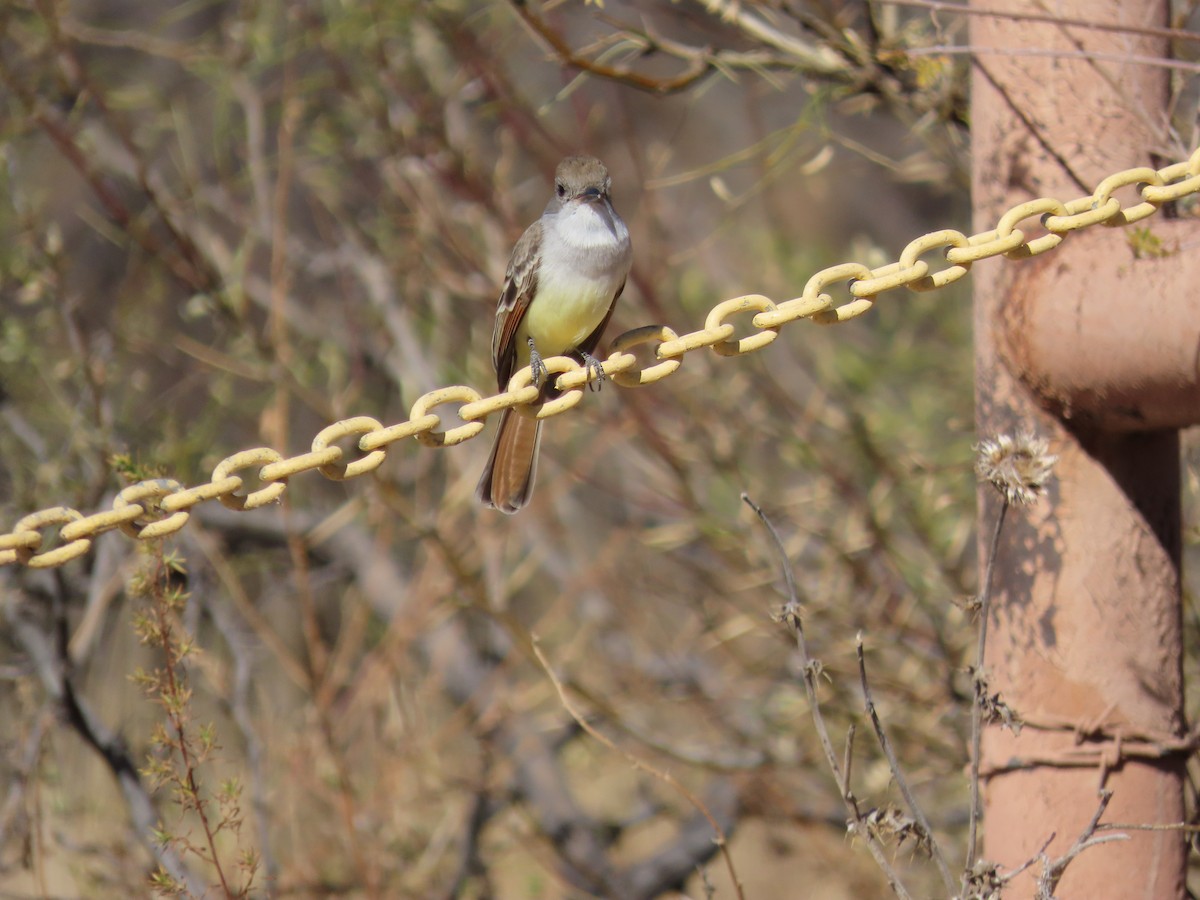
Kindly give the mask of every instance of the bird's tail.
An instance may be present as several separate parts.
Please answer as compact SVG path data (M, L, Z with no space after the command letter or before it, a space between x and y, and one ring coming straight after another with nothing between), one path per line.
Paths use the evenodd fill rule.
M515 414L508 408L502 414L498 430L489 459L476 490L476 496L481 503L507 514L513 514L526 505L532 494L536 472L541 430L541 421Z

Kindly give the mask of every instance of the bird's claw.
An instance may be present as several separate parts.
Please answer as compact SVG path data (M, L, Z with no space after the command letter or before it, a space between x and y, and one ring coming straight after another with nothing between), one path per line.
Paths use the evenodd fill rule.
M587 383L590 390L599 391L603 383L608 377L603 368L603 363L597 358L586 352L582 352L582 358L588 377Z
M536 347L532 338L528 338L528 343L530 354L530 364L532 383L534 387L540 389L543 383L549 376L549 371Z

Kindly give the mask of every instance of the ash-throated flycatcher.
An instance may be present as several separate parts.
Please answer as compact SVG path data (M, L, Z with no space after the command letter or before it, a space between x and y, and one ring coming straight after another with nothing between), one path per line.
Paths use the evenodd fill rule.
M599 362L592 356L624 287L631 264L631 244L628 229L609 201L610 177L604 164L591 156L565 158L556 169L554 194L540 219L526 230L513 249L496 314L492 347L499 388L505 390L513 373L528 365L533 367L534 383L543 389L543 399L551 393L542 357L577 354L589 370L604 378ZM534 486L541 422L504 410L491 454L475 493L481 502L509 515L527 504Z

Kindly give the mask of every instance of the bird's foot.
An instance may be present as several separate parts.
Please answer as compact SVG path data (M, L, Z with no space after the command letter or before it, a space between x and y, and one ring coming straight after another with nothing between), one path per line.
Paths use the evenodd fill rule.
M587 352L581 352L582 360L588 375L588 379L587 383L590 390L600 390L602 383L609 378L603 369L603 365L601 361Z
M531 370L532 384L540 390L544 382L549 376L549 371L535 345L532 336L528 340L528 344L530 352L530 366Z

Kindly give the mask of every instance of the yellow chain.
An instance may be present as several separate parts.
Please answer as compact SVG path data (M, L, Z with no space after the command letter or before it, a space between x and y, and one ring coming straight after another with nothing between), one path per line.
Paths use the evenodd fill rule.
M603 372L618 384L629 388L653 383L677 371L686 353L706 347L725 357L755 352L774 341L783 325L804 317L825 325L842 322L868 311L879 293L901 287L920 292L943 287L965 277L975 261L998 256L1021 260L1052 250L1072 231L1097 225L1124 226L1153 215L1161 205L1200 192L1200 152L1197 148L1187 161L1156 170L1140 166L1107 176L1090 195L1067 202L1045 197L1018 204L1001 216L995 229L968 237L955 230L936 231L909 242L896 262L873 269L854 262L825 268L810 277L801 296L777 304L758 294L725 300L710 311L701 330L681 335L664 326L644 326L615 337ZM334 481L364 476L382 465L390 445L411 437L430 447L451 446L473 438L483 430L486 416L513 407L521 414L543 418L559 414L578 404L589 379L588 369L566 356L544 359L548 371L557 375L561 396L540 405L528 366L513 375L507 390L486 398L469 386L456 385L429 392L413 403L408 420L389 427L366 415L340 421L325 428L313 439L311 452L287 458L267 447L240 451L219 462L207 483L189 489L170 479L147 480L125 488L115 497L112 509L87 516L65 506L44 509L21 518L8 533L0 533L0 566L17 563L33 568L57 567L87 552L96 536L116 528L140 540L166 537L185 526L192 506L215 498L230 509L249 510L279 500L292 476L314 469ZM457 414L464 424L440 432L441 418L431 410L445 403L460 403ZM751 322L757 333L734 340L735 327L725 320L745 311L754 313ZM1111 194L1128 185L1140 185L1141 203L1126 208ZM846 281L853 300L836 308L825 287ZM658 363L640 368L632 347L653 345ZM1047 233L1028 240L1018 225L1036 216ZM349 460L335 441L357 435L360 457ZM261 487L242 495L242 471L256 468ZM934 272L922 256L943 247L947 266ZM43 531L58 527L56 546L41 553Z

